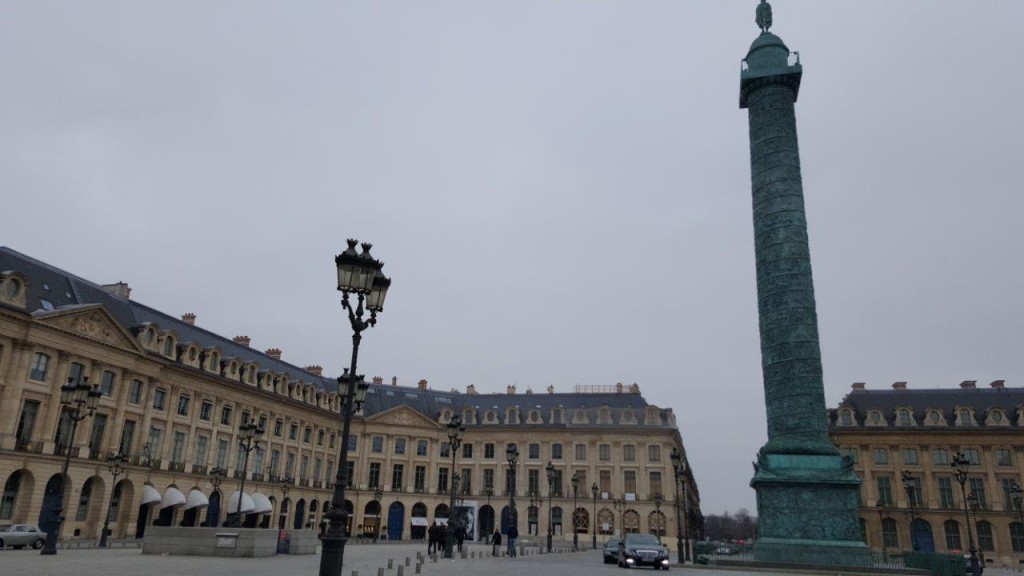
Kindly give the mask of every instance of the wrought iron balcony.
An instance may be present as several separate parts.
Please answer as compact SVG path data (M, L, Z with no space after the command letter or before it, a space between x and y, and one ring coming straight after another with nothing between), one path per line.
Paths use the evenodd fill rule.
M192 474L208 474L208 466L206 465L193 464L192 469Z
M168 470L176 472L184 472L185 468L185 462L173 462L173 461L169 463Z
M20 439L16 440L14 449L17 451L41 454L43 447L43 443L39 441L34 441Z

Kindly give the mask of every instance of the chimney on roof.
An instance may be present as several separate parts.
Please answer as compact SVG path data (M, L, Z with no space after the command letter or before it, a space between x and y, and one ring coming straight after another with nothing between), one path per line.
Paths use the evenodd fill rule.
M506 393L509 395L515 395L516 393L516 386L514 385L508 385L507 388Z
M852 384L852 390L865 390L866 386L867 385L863 382L856 382Z
M476 395L477 393L476 389L474 384L471 384L467 386L466 394L469 395Z
M119 282L112 284L107 284L102 286L105 290L115 295L126 299L130 299L131 289L127 283L118 281Z
M251 342L251 338L247 336L236 336L233 338L233 342L242 346L249 347Z
M994 389L1003 389L1005 386L1005 381L1003 380L996 380L992 382L991 382L990 386Z
M553 385L549 385L547 389L548 394L553 394L555 393L555 389Z
M961 381L960 388L963 389L976 389L976 381L970 380L966 380L962 382Z
M281 360L282 350L275 348L270 348L265 351L266 355L277 360Z
M397 376L393 376L392 379L392 386L397 386Z
M188 325L195 326L196 314L192 313L187 313L181 316L181 320Z
M309 365L304 368L305 371L318 376L323 376L323 370L322 366L316 365Z
M418 383L418 389L423 390L427 390L428 382L426 379L420 379Z
M903 381L898 381L900 382L894 382L891 387L895 390L906 390L907 388L907 382Z
M383 378L379 376L375 376L372 380L374 384L383 384Z

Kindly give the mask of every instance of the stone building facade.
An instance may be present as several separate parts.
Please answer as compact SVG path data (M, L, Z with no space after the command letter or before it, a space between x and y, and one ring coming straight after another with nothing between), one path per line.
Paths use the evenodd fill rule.
M63 538L97 539L108 513L113 538L142 537L148 525L217 525L237 509L244 468L245 488L240 500L246 526L317 530L330 503L341 443L341 402L334 379L323 376L321 367L290 364L278 349L256 350L248 337L225 338L200 327L194 314L171 316L132 300L126 284L101 286L7 248L0 248L0 513L0 521L48 524L49 512L59 500L60 472L68 449L70 455ZM574 518L580 536L638 531L676 535L675 480L669 456L674 448L686 453L672 410L647 403L636 385L582 388L566 393L507 390L496 394L432 389L425 379L409 387L377 377L353 422L350 443L350 487L345 495L353 534L401 539L421 538L428 524L447 519L452 472L459 474L458 504L471 510L477 534L507 529L509 494L515 495L520 534L546 534L549 516L556 538L570 538ZM69 449L71 426L58 399L61 384L86 379L103 393L96 413L79 424ZM684 490L691 537L701 522L699 492L688 470ZM263 437L246 462L239 441L239 425L247 420L263 425ZM458 413L467 428L453 468L445 424ZM129 456L126 471L113 486L107 460L113 453ZM515 441L521 453L514 477L509 477L504 449ZM549 488L544 469L550 463L557 469L558 480ZM575 472L584 478L575 500L569 480ZM529 503L534 493L543 499L539 509ZM590 493L594 482L600 490L596 500ZM654 501L656 493L665 497L660 507Z
M966 551L972 539L988 563L1018 566L1024 559L1024 518L1014 498L1014 486L1024 484L1024 389L1007 387L1002 379L980 387L975 381L963 381L957 389L910 389L905 382L895 382L890 389L870 390L862 383L855 383L851 392L830 413L831 438L843 454L853 459L855 472L862 479L860 521L864 540L874 548L945 552ZM955 477L952 462L955 453L962 452L970 463L963 491ZM978 508L965 507L965 496L974 493L978 498Z

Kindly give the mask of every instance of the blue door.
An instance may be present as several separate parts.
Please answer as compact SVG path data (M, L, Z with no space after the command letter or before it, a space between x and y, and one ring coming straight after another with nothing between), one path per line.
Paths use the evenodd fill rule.
M502 509L501 518L501 530L502 534L507 534L510 527L514 521L514 514L508 506L506 506Z
M919 518L913 522L911 530L912 541L914 550L922 552L931 553L935 551L933 536L930 524L926 521Z
M395 502L390 505L387 520L387 538L390 540L401 540L404 526L404 505L399 502Z

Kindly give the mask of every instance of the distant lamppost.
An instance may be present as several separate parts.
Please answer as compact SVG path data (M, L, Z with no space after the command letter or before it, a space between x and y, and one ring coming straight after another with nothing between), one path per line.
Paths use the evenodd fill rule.
M377 504L377 521L375 529L374 542L378 542L379 533L380 531L381 507L381 503L384 493L382 488L379 485L374 492L374 499Z
M625 530L623 522L623 517L622 513L625 507L625 502L623 498L618 498L612 503L619 516L620 535L623 539L625 536Z
M574 504L571 519L573 534L573 550L578 552L578 533L577 518L578 514L577 507L577 503L579 487L582 480L578 471L573 474L571 478L571 483L573 490L573 502Z
M976 548L974 542L968 507L969 504L966 489L970 462L961 451L955 453L950 464L954 471L955 478L961 488L965 517L965 521L968 533L971 571L973 576L981 576L981 568Z
M381 273L383 263L370 256L371 245L367 243L362 244L362 253L356 253L357 240L349 239L347 249L335 258L338 280L337 289L342 292L342 306L347 312L353 333L351 363L347 373L338 378L338 391L343 401L342 412L343 425L342 429L340 453L333 496L331 500L334 504L326 515L330 522L327 530L322 537L322 552L319 576L341 576L345 544L347 540L348 513L345 504L345 492L348 482L347 471L349 436L354 408L362 405L369 385L357 375L357 361L362 332L376 324L377 314L381 312L391 281ZM356 308L352 307L350 300L352 293L357 296ZM371 316L364 320L364 301Z
M448 443L452 457L452 479L450 495L450 501L449 518L445 530L445 543L444 558L453 558L454 531L456 486L455 477L456 460L458 449L461 445L465 428L459 415L452 416L447 425Z
M484 493L487 499L487 505L490 506L490 499L494 494L493 483L489 482L485 484Z
M1018 482L1014 481L1010 490L1013 508L1015 510L1018 523L1024 524L1024 510L1022 510L1022 505L1024 505L1024 490Z
M44 546L41 551L41 555L56 555L56 544L60 536L63 520L63 503L66 496L67 478L71 452L78 423L88 417L94 414L102 394L97 386L90 386L87 378L83 378L81 382L75 383L73 378L69 378L67 384L61 387L59 401L71 423L71 428L65 448L65 457L60 478L60 497L57 503L51 511L52 519L55 526L47 532Z
M529 501L531 508L535 510L535 514L534 519L536 523L538 535L539 533L539 519L541 512L543 504L543 500L538 492L534 492L529 493L531 494ZM529 521L529 515L528 517L528 523Z
M675 479L676 501L677 531L677 550L678 560L681 565L690 560L688 536L688 517L685 480L686 464L678 448L673 447L670 457L672 463ZM682 482L683 488L683 497L681 505L679 487Z
M883 555L887 554L886 553L886 547L884 535L883 520L884 510L885 504L880 498L876 503L876 511L878 515L879 519L879 531L880 541L882 549Z
M916 516L916 511L915 507L917 502L916 487L916 479L908 471L902 471L901 478L908 501L910 523L909 528L912 544L912 548L915 552L919 549L914 527Z
M108 458L108 469L113 477L112 484L112 496L117 484L117 477L125 472L125 466L129 460L128 456L119 453ZM98 547L107 547L110 518L113 508L113 495L108 505L108 509L102 530L101 538Z
M285 523L285 518L283 508L286 499L294 480L291 476L286 476L280 479L279 484L282 494L281 507L279 507L279 529L284 529Z
M597 501L599 493L599 485L595 482L591 485L591 489L593 500L593 519L592 542L592 548L596 550L597 538L597 528L598 524L597 509Z
M657 526L657 536L660 545L661 542L661 533L662 529L661 522L661 517L660 508L664 500L660 493L654 496L654 503L656 508Z
M510 443L506 448L506 457L509 467L508 474L509 518L510 526L517 526L517 516L514 498L516 490L515 480L516 478L516 467L519 455L517 447L515 443Z
M241 424L239 430L239 443L240 449L244 451L243 465L239 490L239 496L237 506L234 515L228 518L226 525L232 527L238 527L242 526L242 506L244 494L244 486L247 473L249 454L258 447L260 439L264 432L263 428L253 421L248 421Z
M977 513L981 503L978 494L972 490L968 495L968 504L972 512L974 529L977 530L978 521L977 518ZM984 552L979 549L978 557L980 565L983 565L984 559ZM980 534L978 543L980 549Z
M548 514L547 537L547 551L549 554L552 550L553 526L552 521L552 517L554 490L554 485L556 478L556 469L550 461L545 469L548 482Z

